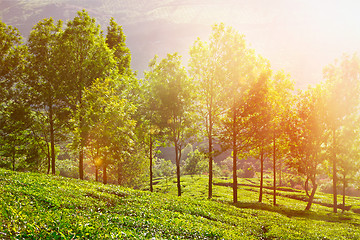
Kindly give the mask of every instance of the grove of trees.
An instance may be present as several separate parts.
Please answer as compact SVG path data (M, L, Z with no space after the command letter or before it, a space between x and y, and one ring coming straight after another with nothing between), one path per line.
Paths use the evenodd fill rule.
M213 161L219 152L231 151L233 203L238 202L238 179L240 166L245 160L254 159L259 165L259 202L263 202L263 191L266 162L271 164L273 183L273 204L276 205L276 191L283 169L290 174L301 177L308 199L306 210L310 209L321 178L331 179L334 198L333 212L345 205L346 189L359 173L359 153L360 59L356 54L343 56L324 69L324 81L305 90L295 90L291 78L283 71L274 72L269 61L259 55L247 45L245 37L230 27L223 24L214 25L209 40L197 39L189 51L190 57L188 66L184 66L178 53L169 54L161 59L157 55L149 61L149 67L141 80L131 68L131 56L122 27L111 18L105 34L94 19L84 10L65 24L61 21L55 22L51 18L43 20L36 24L25 41L16 29L0 21L0 167L11 169L15 171L32 171L55 174L61 173L60 164L65 160L70 170L65 175L82 179L91 179L134 187L140 186L149 180L149 190L154 191L153 175L169 176L175 173L179 197L182 192L180 180L182 174L205 174L209 175L208 198L213 198L214 169L220 166ZM174 148L175 158L171 162L155 157L160 145ZM206 147L196 148L184 157L184 148L189 145L196 146L201 144ZM338 206L337 195L342 188L343 203Z

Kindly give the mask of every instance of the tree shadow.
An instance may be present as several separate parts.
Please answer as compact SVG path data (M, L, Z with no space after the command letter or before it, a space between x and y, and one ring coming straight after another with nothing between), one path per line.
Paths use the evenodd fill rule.
M282 205L278 205L274 206L269 204L257 202L239 202L235 204L231 203L230 204L238 208L243 208L259 210L273 212L278 213L287 217L292 218L301 218L322 221L329 222L342 223L346 222L355 226L360 226L360 223L350 222L355 219L347 215L331 213L332 212L326 213L316 212L309 210L294 210Z

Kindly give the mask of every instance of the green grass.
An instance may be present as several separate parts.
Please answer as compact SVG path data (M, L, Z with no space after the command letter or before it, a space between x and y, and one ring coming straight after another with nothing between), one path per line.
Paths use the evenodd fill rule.
M144 191L138 191L117 186L52 176L30 173L18 173L0 169L0 239L360 239L360 219L358 214L347 212L343 214L332 214L330 208L315 204L312 211L302 211L306 203L283 196L278 196L279 206L271 207L271 196L266 194L265 203L257 203L257 194L249 187L239 188L239 203L235 205L230 204L232 193L230 187L214 186L214 200L207 200L207 178L202 176L183 176L183 197L176 197L175 179L160 181L155 187L158 193L151 193ZM318 195L326 201L330 200L332 196ZM351 202L355 203L359 200L354 198ZM164 191L168 193L159 193Z

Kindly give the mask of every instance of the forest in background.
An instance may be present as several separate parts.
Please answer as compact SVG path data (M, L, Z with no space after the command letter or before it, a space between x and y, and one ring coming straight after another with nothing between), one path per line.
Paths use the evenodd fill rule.
M149 70L144 73L144 78L140 80L130 66L131 54L125 43L126 36L119 25L111 18L105 34L93 18L83 11L65 24L48 19L44 19L34 26L28 38L24 41L17 30L1 22L0 109L0 167L20 171L33 171L113 183L138 188L150 180L149 189L153 191L153 176L177 176L178 196L181 192L180 174L209 174L208 197L212 197L213 174L233 178L233 203L237 202L237 178L258 176L260 181L259 202L262 201L263 177L273 177L274 205L276 204L276 185L303 185L309 197L308 210L319 184L331 182L330 190L334 195L334 212L343 205L337 203L337 193L345 194L348 188L358 189L359 171L359 128L359 59L357 55L345 55L324 68L324 81L303 91L295 90L291 78L283 71L273 72L270 62L248 47L244 37L229 26L222 24L214 25L211 36L207 40L197 39L189 49L190 57L188 66L183 66L180 54L174 53L160 59L156 56L149 61ZM156 158L156 151L165 144L174 148L175 157L172 161ZM229 150L232 156L219 163L213 163L214 156Z

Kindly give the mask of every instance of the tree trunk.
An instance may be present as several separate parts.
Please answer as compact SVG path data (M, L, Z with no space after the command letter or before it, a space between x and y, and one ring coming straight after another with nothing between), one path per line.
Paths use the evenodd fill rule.
M261 169L260 187L259 198L259 202L262 202L263 190L263 176L264 166L263 162L264 164L263 151L261 147L260 153Z
M342 205L343 207L342 212L346 211L345 210L345 199L346 195L345 197L346 193L346 174L344 174L343 177L343 190L342 188L343 201Z
M336 143L336 137L335 135L336 131L334 127L333 129L333 164L333 203L334 201L333 208L333 212L336 213L337 213L337 166L336 153L335 149Z
M54 126L53 113L53 109L52 104L50 104L49 109L49 113L50 131L50 135L51 153L51 171L54 176L56 174L55 169L55 147L54 130Z
M79 158L79 177L81 180L84 179L83 161L84 157L84 142L83 124L83 120L81 112L80 113L79 119L80 135L80 141ZM83 110L82 109L82 89L80 89L79 94L79 111Z
M15 171L15 167L16 159L15 157L16 153L15 141L13 141L13 145L12 158L12 170Z
M310 195L308 189L309 191L308 181L309 183L309 176L307 176L305 183L305 187L304 185L306 194L310 199Z
M177 182L178 196L181 196L181 192L180 175L180 158L179 147L177 141L175 141L175 148L176 162L176 166Z
M95 174L96 182L98 182L98 172L99 170L97 165L95 165Z
M312 180L313 186L313 188L311 194L309 198L308 203L305 209L306 210L310 210L314 197L317 187L317 185L315 181L315 179Z
M236 139L237 135L236 128L236 115L235 110L234 108L233 117L233 155L233 203L237 203L238 199L237 198L237 143Z
M117 178L118 185L121 185L121 180L122 182L121 177L121 164L120 159L117 166L117 174L118 180Z
M50 172L51 166L51 159L50 148L48 142L46 142L47 147L47 151L48 165L47 174L51 173Z
M107 166L104 162L103 169L103 183L106 184L107 184Z
M209 122L209 129L208 136L209 148L208 146L209 154L209 178L208 195L208 199L211 199L212 197L212 192L213 174L213 159L212 136L212 103L210 103Z
M150 157L149 155L150 165L150 191L153 192L153 152L152 154L153 146L153 142L151 134L150 135L150 141L149 145L150 151Z
M273 182L273 204L275 207L276 203L276 144L275 133L274 131L273 140L273 173L274 177Z
M80 145L79 156L79 177L82 181L84 179L83 168L83 164L84 152L83 147L82 145L84 144L80 143L81 147Z
M282 186L282 159L279 159L279 186Z

